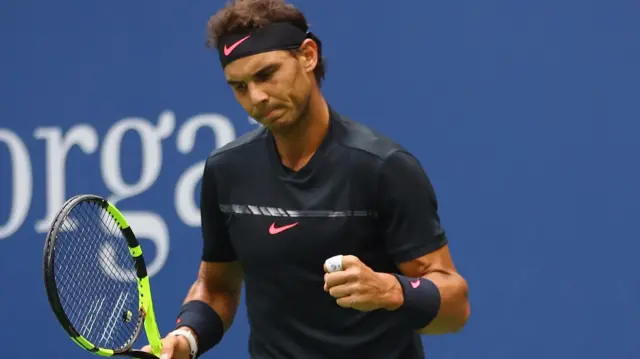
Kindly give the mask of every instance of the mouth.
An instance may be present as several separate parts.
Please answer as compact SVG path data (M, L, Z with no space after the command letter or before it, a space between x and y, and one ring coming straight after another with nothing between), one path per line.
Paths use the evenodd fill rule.
M278 118L282 113L283 109L281 108L277 108L273 109L264 113L265 114L259 118L262 118L264 120L272 121Z

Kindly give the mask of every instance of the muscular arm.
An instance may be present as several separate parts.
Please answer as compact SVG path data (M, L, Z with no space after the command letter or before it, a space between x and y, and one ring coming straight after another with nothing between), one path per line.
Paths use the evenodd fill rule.
M224 322L225 331L231 327L239 304L243 278L243 274L242 269L238 262L206 262L202 261L199 271L197 279L190 289L185 299L184 303L194 300L200 300L210 305L220 316Z
M457 272L450 254L449 248L446 246L416 259L401 263L397 266L403 274L409 277L423 277L430 280L438 287L441 297L441 305L437 316L430 324L418 331L422 334L443 334L456 332L463 328L470 316L470 306L468 298L468 288L466 280ZM402 304L402 290L398 284L396 291L400 295L399 304Z
M223 321L225 331L229 329L233 322L239 303L243 279L243 272L230 239L226 222L227 218L220 210L215 176L216 170L215 156L210 156L207 160L204 170L202 181L200 210L203 241L203 250L202 259L197 279L188 292L184 303L196 300L204 302L213 308Z
M457 332L464 326L469 316L468 286L464 278L456 271L448 246L448 240L441 225L435 191L426 173L416 158L407 152L397 151L386 158L381 170L380 183L381 211L385 230L384 235L389 254L396 263L401 273L408 277L423 277L434 283L440 292L440 307L437 317L427 326L418 331L423 334L439 334ZM394 304L399 307L403 302L401 286L393 276L389 274L388 279L396 299Z
M203 240L203 247L202 258L196 281L192 285L183 303L194 302L202 308L203 301L217 313L204 310L212 315L217 314L222 322L222 329L217 318L211 318L218 323L209 323L214 326L212 335L217 337L205 341L204 349L199 346L199 350L207 350L219 340L220 328L225 332L231 327L239 304L243 278L243 270L237 258L226 224L227 218L219 209L218 188L215 176L216 170L216 157L212 155L207 159L204 170L202 180L200 208ZM179 327L192 332L198 343L201 343L196 332L187 327L188 323ZM205 319L200 315L196 313L201 319ZM183 342L187 339L180 337Z

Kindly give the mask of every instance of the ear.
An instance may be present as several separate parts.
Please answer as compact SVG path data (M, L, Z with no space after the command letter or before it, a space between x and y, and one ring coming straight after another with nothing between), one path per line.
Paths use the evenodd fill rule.
M311 39L305 39L300 47L300 60L303 67L306 72L313 72L317 65L318 61L318 47L316 43Z

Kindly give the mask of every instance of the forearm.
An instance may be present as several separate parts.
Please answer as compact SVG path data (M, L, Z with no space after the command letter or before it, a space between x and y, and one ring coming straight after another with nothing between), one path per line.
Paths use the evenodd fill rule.
M459 275L454 273L438 272L430 272L422 277L432 282L437 288L437 294L439 294L439 307L435 308L432 299L425 297L424 308L418 309L421 313L428 308L434 308L429 310L437 309L437 315L424 327L417 330L420 334L444 334L456 332L463 328L470 314L470 308L468 298L468 287L466 281ZM421 301L412 300L411 304L405 303L404 292L402 286L395 276L384 273L382 275L388 284L388 289L383 297L383 307L390 311L401 310L404 305L416 306L422 306Z
M212 262L202 261L197 279L190 288L178 315L177 327L191 332L195 338L198 353L202 354L217 345L223 337L226 331L231 327L239 304L243 274L241 266L236 262Z
M191 287L185 299L184 303L195 300L198 300L206 303L215 310L223 321L225 331L231 327L240 301L240 288L211 287L207 286L203 278L199 277Z
M463 328L467 321L470 314L470 306L468 298L468 286L465 280L457 273L432 272L422 276L431 281L438 287L440 294L440 308L436 317L430 324L418 331L420 334L444 334L457 332Z

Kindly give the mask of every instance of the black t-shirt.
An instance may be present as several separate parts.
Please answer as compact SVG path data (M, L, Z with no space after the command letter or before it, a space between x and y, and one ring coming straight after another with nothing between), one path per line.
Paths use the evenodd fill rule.
M447 241L440 223L434 190L420 163L408 152L395 142L363 125L342 116L331 108L329 130L320 147L306 166L298 172L290 171L282 165L271 132L262 127L239 138L216 151L208 158L203 176L201 206L204 243L202 260L215 262L239 261L244 269L247 311L250 325L249 352L255 359L321 359L350 358L411 359L424 357L419 335L396 313L384 310L365 312L339 307L331 296L323 290L324 277L323 264L327 258L339 254L356 256L377 272L399 273L396 263L407 261L441 248Z

